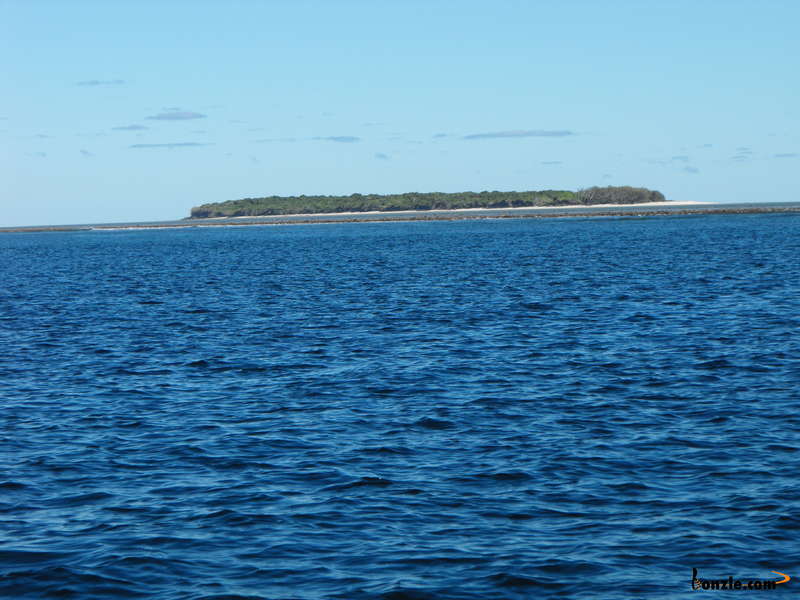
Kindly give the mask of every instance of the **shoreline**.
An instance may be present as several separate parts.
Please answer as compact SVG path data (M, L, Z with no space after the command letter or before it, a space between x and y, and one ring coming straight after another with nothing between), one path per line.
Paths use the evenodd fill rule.
M0 227L0 233L70 232L160 229L183 229L217 227L248 227L252 226L326 224L480 220L567 218L606 218L738 214L800 213L800 203L789 203L785 206L747 204L740 207L710 202L692 202L670 201L629 205L585 205L554 207L520 207L493 209L457 209L434 211L409 211L345 213L327 213L269 216L195 219L180 221L108 224Z
M351 211L328 213L296 213L252 216L210 217L190 219L186 221L206 221L240 219L295 218L304 217L312 218L342 216L356 216L363 215L367 216L416 214L425 213L468 213L492 211L560 210L568 210L594 208L627 208L661 206L712 205L718 203L710 202L666 201L662 202L651 202L631 204L605 204L583 205L543 206L523 206L515 207L442 209L383 211Z

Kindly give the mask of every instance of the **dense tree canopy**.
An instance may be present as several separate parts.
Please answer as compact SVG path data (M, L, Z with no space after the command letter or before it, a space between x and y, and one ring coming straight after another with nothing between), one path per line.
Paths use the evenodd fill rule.
M353 194L349 196L310 196L249 198L206 204L191 209L191 218L282 215L291 214L413 210L440 210L470 208L499 208L537 206L561 206L577 204L621 204L663 201L664 197L659 191L627 187L594 187L578 191L552 190L517 192L505 192L493 191L453 193L412 193L381 195L377 194Z
M627 186L610 186L606 187L592 187L580 190L577 192L579 203L588 205L593 204L631 204L647 202L662 202L666 200L663 194L657 191Z

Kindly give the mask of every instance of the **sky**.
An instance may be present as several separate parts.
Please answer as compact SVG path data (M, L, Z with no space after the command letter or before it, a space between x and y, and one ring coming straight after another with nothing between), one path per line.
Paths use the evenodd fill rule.
M634 185L660 190L670 200L726 202L799 201L800 143L800 35L800 1L704 0L658 2L594 0L534 1L344 0L158 1L0 0L0 226L127 222L181 219L196 205L239 198L277 195L575 189L597 185Z

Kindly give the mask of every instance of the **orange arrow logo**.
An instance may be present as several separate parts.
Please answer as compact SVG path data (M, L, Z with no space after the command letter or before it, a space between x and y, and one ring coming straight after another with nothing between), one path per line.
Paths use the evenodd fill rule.
M770 571L784 577L785 578L774 583L778 584L784 583L790 581L791 577L786 574L780 572L774 571Z

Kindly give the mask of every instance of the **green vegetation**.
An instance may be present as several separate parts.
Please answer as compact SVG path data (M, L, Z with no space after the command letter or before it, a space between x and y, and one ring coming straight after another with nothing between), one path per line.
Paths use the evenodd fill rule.
M525 192L505 192L493 191L453 193L410 193L385 195L371 194L353 194L349 196L313 196L249 198L206 204L191 209L191 218L225 217L350 212L418 210L438 210L474 208L543 207L551 206L607 204L629 204L664 201L664 195L646 188L622 187L592 187L575 192L560 190L529 191Z

